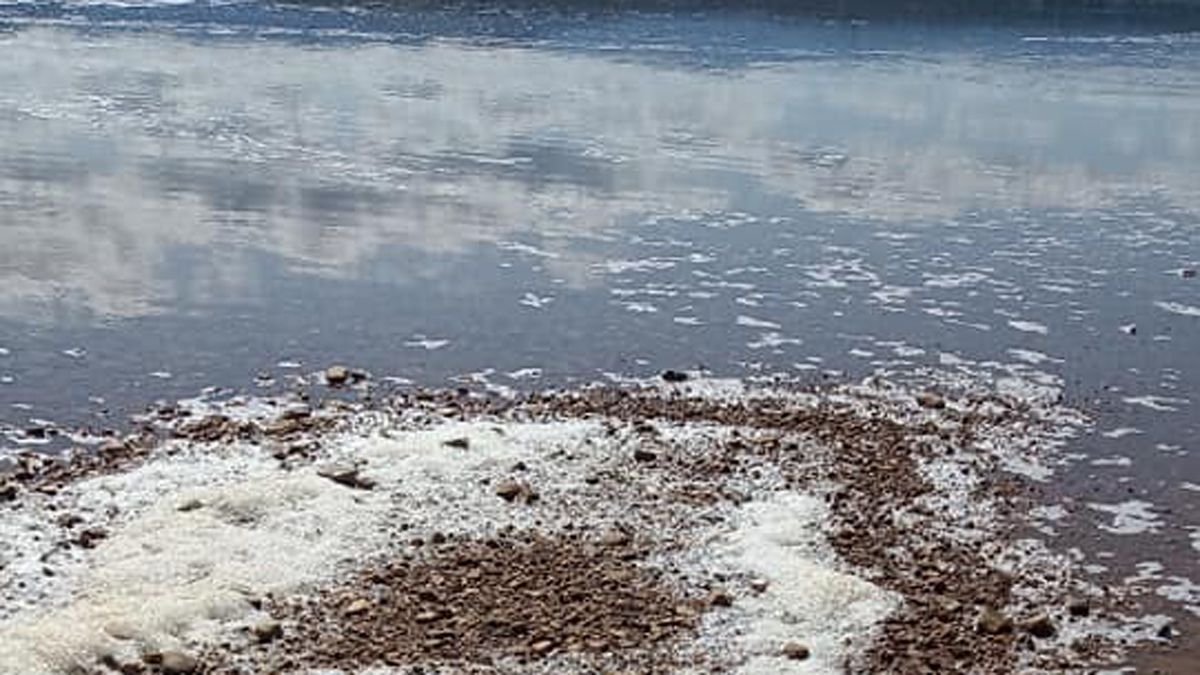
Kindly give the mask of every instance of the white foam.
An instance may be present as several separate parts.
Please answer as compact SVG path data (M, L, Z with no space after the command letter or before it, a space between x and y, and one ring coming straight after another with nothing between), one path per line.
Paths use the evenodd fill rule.
M1197 307L1175 302L1156 301L1154 305L1165 311L1176 314L1186 316L1200 317L1200 307Z
M1019 331L1047 335L1049 331L1045 325L1033 321L1017 320L1009 320L1007 325Z
M777 330L781 328L780 324L773 322L752 317L745 315L739 315L735 320L736 325L745 327L758 328Z
M844 672L846 657L869 642L876 625L898 606L900 598L842 569L822 534L830 516L824 502L812 496L780 493L767 500L748 504L741 509L739 527L726 539L724 554L740 569L769 582L765 593L739 600L739 610L745 613L745 630L739 641L749 658L737 672L758 674L795 673L832 675ZM806 661L789 660L780 653L781 646L792 640L809 647L812 656Z
M397 516L437 523L443 531L466 530L505 520L496 513L496 497L478 485L480 472L596 431L593 424L510 425L506 434L496 433L491 425L475 424L393 434L393 438L363 435L342 437L337 452L363 462L382 489L371 491L352 490L317 475L315 466L285 472L260 448L241 446L221 455L181 445L175 456L164 456L130 472L81 482L57 497L54 511L30 502L19 522L0 522L5 541L19 538L33 566L25 565L27 593L38 594L38 607L16 612L0 624L0 673L67 673L92 666L100 656L210 640L252 613L246 596L289 591L333 577L348 560L359 559L384 545ZM41 580L38 547L53 547L56 518L64 512L79 514L92 523L113 512L112 535L81 560L61 560L55 578ZM444 439L466 435L471 438L471 452L453 452L442 446ZM197 499L203 507L180 512L179 504ZM114 625L125 640L112 637Z
M1094 503L1089 503L1087 507L1100 512L1112 514L1113 518L1112 523L1098 525L1100 529L1116 534L1124 535L1158 531L1162 524L1157 514L1152 511L1154 504L1138 500L1130 500L1114 504Z
M1179 410L1176 406L1189 404L1189 400L1177 397L1169 397L1153 395L1141 395L1143 396L1124 397L1123 399L1127 404L1138 405L1159 412L1171 412Z

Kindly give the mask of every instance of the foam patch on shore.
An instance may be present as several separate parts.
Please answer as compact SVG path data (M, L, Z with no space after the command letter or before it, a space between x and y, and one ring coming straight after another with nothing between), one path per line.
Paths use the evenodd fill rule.
M827 504L813 496L783 493L741 508L742 523L729 537L727 554L736 568L749 572L769 584L762 594L743 600L747 629L740 641L749 658L737 671L748 675L763 675L783 673L835 675L844 672L844 664L853 651L867 646L875 626L898 606L900 598L843 569L821 532L830 519ZM780 654L779 645L794 640L802 643L811 651L811 658L799 662Z
M262 615L255 601L268 594L287 595L329 583L390 549L401 526L408 532L437 531L485 535L505 527L554 526L569 519L597 529L626 515L628 502L577 498L587 475L620 462L629 440L609 434L601 422L442 422L423 429L400 429L387 416L361 413L357 430L326 439L324 455L311 465L283 468L263 443L218 444L174 441L144 464L126 472L79 481L52 496L28 493L16 519L0 522L0 532L17 550L8 571L20 577L20 603L0 623L0 672L46 675L90 671L102 660L136 661L140 654L168 649L196 649L237 638ZM862 636L893 607L895 599L843 569L823 538L824 505L816 498L794 494L740 507L740 530L718 529L694 559L726 560L734 573L751 573L771 580L771 590L741 608L734 630L749 655L744 672L834 673L847 652L846 636ZM560 507L549 512L506 507L484 483L518 462L528 462L530 479ZM63 514L71 514L108 532L93 550L64 546ZM375 489L354 490L319 474L330 462L358 464ZM813 649L814 659L798 665L777 657L780 639L800 637ZM469 450L446 445L451 439L468 439Z

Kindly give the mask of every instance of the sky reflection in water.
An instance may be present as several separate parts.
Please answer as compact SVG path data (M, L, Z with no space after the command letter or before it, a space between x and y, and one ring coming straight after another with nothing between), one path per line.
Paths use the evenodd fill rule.
M1085 449L1101 462L1062 481L1107 503L1126 498L1126 483L1176 509L1176 534L1195 535L1200 517L1177 477L1200 473L1191 445L1200 395L1200 280L1183 278L1200 260L1200 39L1194 34L1059 34L1049 30L830 25L749 17L638 15L589 20L398 15L366 20L362 11L321 12L260 5L66 8L34 3L0 9L0 234L0 420L18 429L34 418L87 420L94 412L194 393L207 384L247 386L255 372L288 373L283 361L314 369L337 359L429 385L471 376L505 386L590 381L607 372L634 374L701 365L723 374L849 372L970 361L987 370L1044 376L1097 414L1101 433Z

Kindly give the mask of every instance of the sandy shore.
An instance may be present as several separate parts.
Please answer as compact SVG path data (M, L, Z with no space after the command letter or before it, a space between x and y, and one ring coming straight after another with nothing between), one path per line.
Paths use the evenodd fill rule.
M198 399L155 411L129 436L107 439L65 462L22 455L3 483L0 562L0 673L491 672L1066 672L1119 664L1131 646L1159 639L1165 619L1132 614L1120 589L1094 587L1077 574L1078 559L1028 536L1026 482L1056 461L1063 444L1088 425L1081 415L1059 404L1057 393L1020 380L981 383L950 373L928 372L918 388L876 378L861 383L804 390L684 377L507 398L417 390L365 405L340 399ZM335 371L332 384L351 391L354 378Z

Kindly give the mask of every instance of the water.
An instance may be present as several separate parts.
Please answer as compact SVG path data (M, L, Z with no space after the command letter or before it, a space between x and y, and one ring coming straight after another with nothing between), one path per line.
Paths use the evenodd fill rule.
M209 385L249 389L340 361L419 384L475 383L524 389L699 366L725 376L861 377L881 367L903 371L927 365L1037 374L1096 419L1097 432L1077 445L1078 461L1048 486L1049 500L1070 496L1071 520L1056 523L1063 546L1078 545L1118 579L1161 562L1165 593L1181 617L1200 612L1200 591L1169 578L1200 579L1200 458L1200 279L1187 277L1200 263L1200 34L1094 24L837 22L746 12L601 13L485 8L437 10L289 7L251 3L18 3L0 4L0 427L0 448L37 442L23 430L42 423L111 424L156 399L188 396Z

